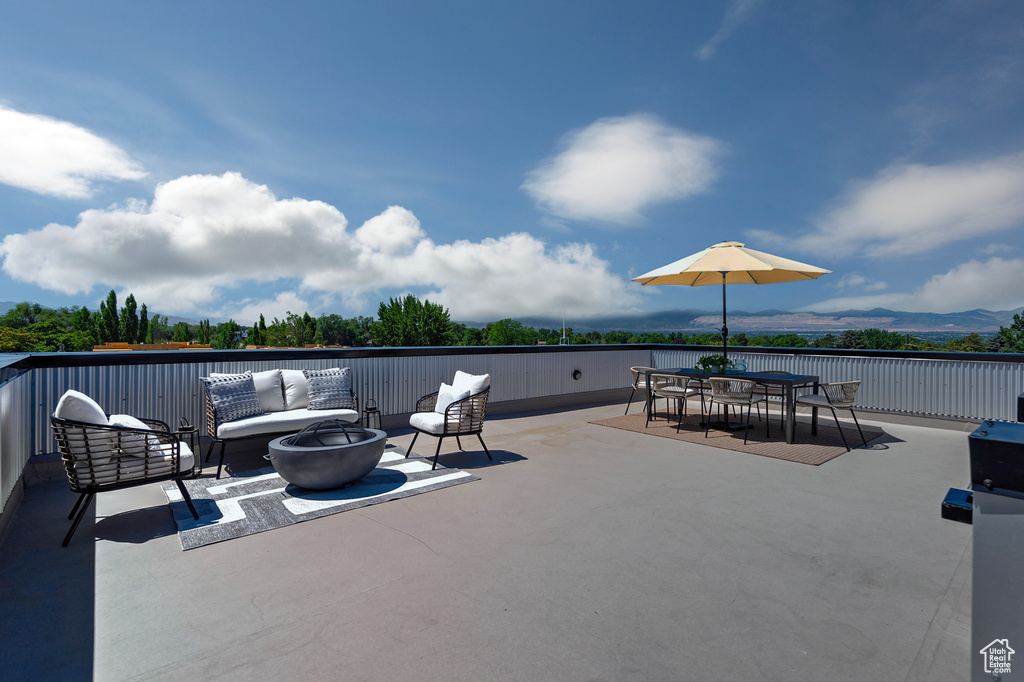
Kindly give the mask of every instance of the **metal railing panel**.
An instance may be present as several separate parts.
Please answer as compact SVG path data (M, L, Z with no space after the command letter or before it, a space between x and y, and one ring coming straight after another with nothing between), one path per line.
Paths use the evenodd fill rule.
M0 511L4 508L13 492L33 450L32 431L28 426L32 421L32 372L26 372L0 384Z

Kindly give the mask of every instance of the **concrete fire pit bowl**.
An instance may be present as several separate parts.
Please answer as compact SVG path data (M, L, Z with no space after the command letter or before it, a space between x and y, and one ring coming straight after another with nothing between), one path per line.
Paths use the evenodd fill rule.
M377 466L384 452L387 436L384 431L365 428L329 419L309 426L299 433L275 439L269 443L267 456L280 476L288 482L300 487L315 490L328 490L342 487L363 478Z

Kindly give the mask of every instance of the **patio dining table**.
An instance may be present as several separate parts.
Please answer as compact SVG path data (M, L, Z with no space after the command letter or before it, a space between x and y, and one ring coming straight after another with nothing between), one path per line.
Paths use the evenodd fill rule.
M811 387L814 393L818 393L819 385L819 376L752 372L730 373L708 372L693 368L669 368L667 369L648 369L643 371L650 386L651 375L670 375L703 380L716 377L751 380L758 384L780 386L784 392L786 408L785 419L785 434L787 443L792 444L795 438L795 418L796 412L795 389L802 387ZM817 434L817 407L812 412L812 434ZM652 394L648 390L647 403L648 412L652 407Z

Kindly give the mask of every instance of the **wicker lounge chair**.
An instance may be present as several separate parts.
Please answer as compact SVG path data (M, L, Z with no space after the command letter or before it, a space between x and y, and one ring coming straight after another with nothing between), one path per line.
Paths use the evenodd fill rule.
M460 436L476 434L489 460L493 459L481 436L489 393L489 375L471 375L457 371L452 386L442 384L440 390L420 398L417 402L416 411L410 418L410 426L415 432L405 457L413 453L413 447L420 432L435 436L438 440L432 468L436 468L443 438L454 436L459 447L462 451Z
M133 487L161 481L175 481L194 519L199 517L182 479L196 477L201 472L201 463L185 443L181 443L165 422L122 415L109 416L90 398L76 391L68 391L61 399L51 419L51 427L73 492L80 494L68 518L73 521L61 545L67 546L97 493Z

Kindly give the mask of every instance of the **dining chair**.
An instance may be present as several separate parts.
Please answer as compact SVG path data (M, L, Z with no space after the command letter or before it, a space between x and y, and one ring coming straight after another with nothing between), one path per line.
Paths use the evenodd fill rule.
M703 413L703 393L697 388L692 387L687 377L671 374L650 374L651 408L648 412L646 424L649 424L656 411L656 402L658 398L666 399L666 415L667 419L671 417L671 402L676 401L680 423L687 410L687 399L694 396L700 396L702 400L702 415Z
M813 394L805 394L797 397L796 401L797 405L805 405L813 407L828 407L832 413L847 451L851 451L837 416L836 409L845 409L850 411L865 446L867 446L867 442L857 420L853 407L857 391L861 383L860 380L851 381L823 383L818 386L824 392Z
M638 389L648 391L650 390L650 383L644 370L653 370L656 368L643 366L635 366L630 368L632 375L632 389L629 400L624 414L628 413L628 410L635 393ZM644 409L647 407L647 400L645 400Z
M757 391L757 383L751 380L716 377L708 378L711 388L711 397L708 409L705 437L707 438L711 423L710 415L715 403L726 406L726 411L731 406L747 406L746 426L744 430L744 444L746 444L749 429L751 408L756 404L758 408L759 420L760 418L760 403L766 400L763 394ZM770 433L770 420L766 420L766 436Z

